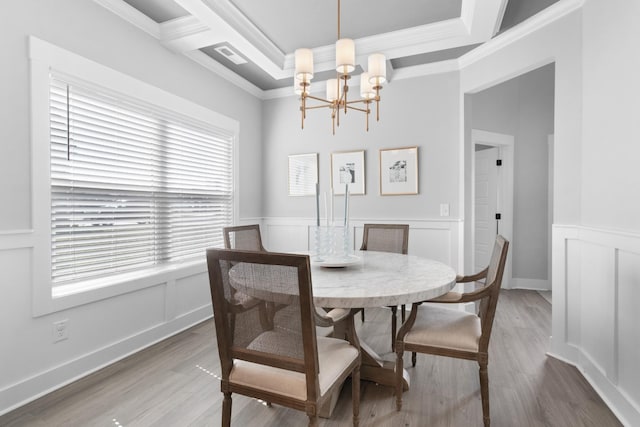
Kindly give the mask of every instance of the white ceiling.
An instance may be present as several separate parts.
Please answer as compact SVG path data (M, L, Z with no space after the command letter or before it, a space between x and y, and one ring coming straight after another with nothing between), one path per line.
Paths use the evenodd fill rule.
M253 93L259 93L292 85L294 50L300 46L314 49L316 80L320 81L334 73L334 44L337 39L338 0L325 0L93 0L157 38L166 47L186 56ZM381 52L387 56L389 80L393 80L394 71L428 64L452 61L500 33L504 32L560 0L404 0L400 1L360 0L341 0L341 36L355 39L359 70L366 69L366 58L370 53ZM230 49L247 62L237 66L214 48L223 46Z

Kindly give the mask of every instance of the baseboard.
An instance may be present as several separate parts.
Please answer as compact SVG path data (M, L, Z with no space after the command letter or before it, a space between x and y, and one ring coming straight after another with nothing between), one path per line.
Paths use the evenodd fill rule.
M552 349L546 354L575 367L582 375L623 425L629 427L640 425L640 408L629 398L614 384L609 380L598 366L592 363L589 357L578 348L568 344L561 344L556 342L551 338L550 347Z
M510 282L510 289L536 290L539 291L551 291L551 285L549 280L538 279L516 278L512 278Z
M191 327L211 317L212 313L211 304L207 304L192 311L181 315L171 321L154 326L137 334L79 357L0 390L0 415L7 413L43 396L142 350Z

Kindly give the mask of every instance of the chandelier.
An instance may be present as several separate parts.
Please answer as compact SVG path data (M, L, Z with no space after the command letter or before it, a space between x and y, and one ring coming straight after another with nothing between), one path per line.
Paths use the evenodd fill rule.
M379 121L379 112L380 92L382 85L386 80L386 57L380 53L374 53L368 57L368 71L360 74L360 98L351 100L348 98L350 73L355 70L355 45L352 39L340 38L340 0L338 0L338 10L337 29L338 39L336 43L336 63L337 78L326 80L326 98L317 97L310 94L310 86L313 75L313 53L311 49L305 48L295 49L295 65L294 88L296 94L300 95L301 126L303 130L307 110L329 108L332 121L332 131L335 136L335 127L340 125L340 117L341 111L346 115L348 110L353 110L365 113L367 132L369 127L370 104L375 101L376 105L376 120Z

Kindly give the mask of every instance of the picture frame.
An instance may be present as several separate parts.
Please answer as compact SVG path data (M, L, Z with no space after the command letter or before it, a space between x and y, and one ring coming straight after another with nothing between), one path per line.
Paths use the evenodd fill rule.
M349 151L335 152L331 153L331 185L334 195L344 195L345 191L345 184L349 183L349 194L354 195L365 195L365 173L364 150L358 151Z
M406 147L383 149L379 149L379 161L380 195L414 195L418 194L418 146Z
M297 154L288 156L288 196L314 196L316 193L316 183L318 183L318 153L310 153L306 154Z

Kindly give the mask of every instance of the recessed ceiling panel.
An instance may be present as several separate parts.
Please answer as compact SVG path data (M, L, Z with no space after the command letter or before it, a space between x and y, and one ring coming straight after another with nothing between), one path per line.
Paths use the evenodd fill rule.
M230 0L234 5L261 31L277 46L285 53L290 53L299 47L315 48L321 46L334 44L337 39L337 0L273 0L267 1L245 0ZM462 0L404 0L397 2L383 2L368 0L341 0L341 37L355 39L460 17Z
M391 63L394 69L396 69L413 66L459 58L459 57L472 50L481 44L475 44L466 46L421 54L398 58L392 59Z
M173 1L161 0L123 0L128 4L149 17L157 23L161 23L173 19L189 15L189 13Z
M509 0L507 4L501 26L500 27L500 32L502 32L513 27L546 8L559 1L560 0Z

